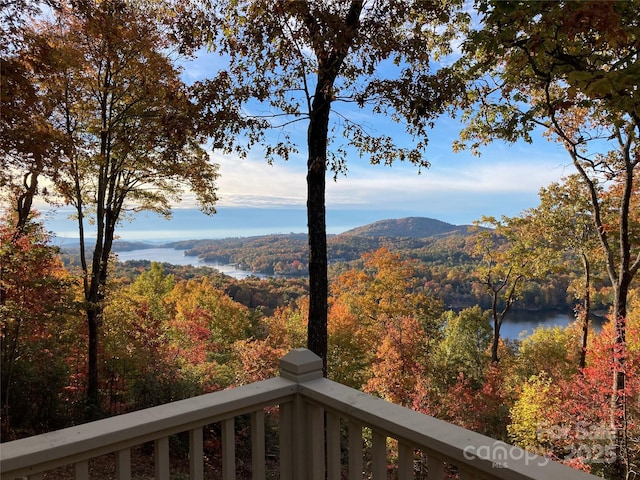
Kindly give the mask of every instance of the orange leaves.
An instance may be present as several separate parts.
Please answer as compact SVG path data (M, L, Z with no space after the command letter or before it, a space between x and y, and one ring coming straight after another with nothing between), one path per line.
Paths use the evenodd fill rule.
M439 314L438 302L427 294L416 281L413 263L384 247L362 256L363 266L343 273L334 283L328 326L329 334L329 377L356 388L364 388L392 401L405 405L413 404L413 393L419 383L424 381L428 360L426 353L428 343L432 340L433 326Z
M246 339L236 342L234 348L241 364L242 371L237 373L240 385L271 378L278 375L278 362L280 358L286 354L288 350L285 347L275 346L267 340Z
M330 306L328 318L328 375L333 380L355 388L360 388L369 376L370 366L369 362L372 354L371 346L376 344L377 335L365 323L361 322L359 318L345 302L337 298Z
M277 375L278 369L278 360L293 348L306 347L307 333L308 299L304 298L288 306L279 308L275 311L273 316L263 319L263 325L264 331L259 338L252 338L242 339L234 343L233 348L239 358L239 362L242 366L242 370L239 374L240 383L247 383L268 378Z
M3 272L0 278L0 289L2 293L2 304L6 307L4 319L19 322L30 320L50 318L58 313L57 309L64 303L68 296L71 279L57 255L55 247L49 245L49 237L41 224L32 222L26 225L22 232L7 224L8 220L0 219L0 263Z
M364 387L365 391L376 394L385 399L394 403L406 406L413 405L417 385L426 378L427 360L425 353L426 334L420 324L414 317L398 317L387 322L385 333L377 349L374 362L371 367L373 375Z

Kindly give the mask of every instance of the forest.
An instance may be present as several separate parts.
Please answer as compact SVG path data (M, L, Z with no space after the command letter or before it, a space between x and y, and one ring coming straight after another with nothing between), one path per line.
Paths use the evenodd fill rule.
M321 358L327 378L610 479L633 479L640 469L640 200L639 1L554 2L456 1L239 1L9 0L0 13L1 57L0 217L0 411L3 442L256 381L277 374L277 360L293 347L305 346ZM539 204L513 217L481 217L463 231L431 222L435 230L428 236L409 218L414 234L397 237L399 225L386 224L333 236L326 231L326 180L346 173L355 153L374 165L403 161L427 171L428 136L439 117L461 118L461 131L452 149L478 153L490 142L516 143L540 136L558 144L573 172L539 190ZM277 158L296 162L305 150L308 234L179 244L191 254L233 262L274 277L235 280L210 269L143 262L118 263L114 249L119 226L141 210L167 215L185 198L195 199L205 214L215 214L220 173L212 152L244 156L259 147L268 163ZM576 320L566 328L539 329L516 341L503 339L500 328L515 308L573 310ZM71 258L57 249L40 216L41 206L73 208L80 246ZM184 74L185 62L205 49L218 60L210 78L190 83ZM357 119L376 114L402 126L415 143L400 145L386 132L374 132ZM591 328L594 311L608 318L600 331ZM306 139L298 144L290 128L301 122ZM213 441L209 458L214 462L218 447Z
M453 309L445 304L446 293L468 283L482 296L480 280L470 254L463 268L432 263L412 257L401 247L381 246L351 261L335 262L330 270L328 376L336 381L539 453L549 454L576 467L607 475L611 457L606 401L610 394L606 388L613 328L609 321L599 333L591 330L587 342L585 367L581 367L583 329L579 319L567 328L539 328L530 336L516 340L499 339L499 363L490 362L493 328L490 310L477 305ZM292 348L305 346L309 287L305 276L234 279L209 268L132 261L114 264L105 296L104 328L100 338L100 374L101 415L115 415L277 375L277 360ZM79 302L81 295L77 265L65 267L61 255L39 221L27 222L28 234L12 243L15 230L6 219L2 224L3 346L2 350L3 440L7 440L68 426L86 418L85 404L87 335ZM637 372L640 359L640 289L635 285L627 318L628 366L628 394L633 399L640 394ZM627 411L631 438L637 437L637 406L633 403ZM548 437L557 426L568 429L565 436ZM634 443L629 452L631 459L640 454ZM604 281L600 297L611 297ZM570 270L565 276L575 282L580 277ZM524 302L528 288L523 288L518 298ZM434 278L425 282L427 271Z
M486 308L490 307L491 301L471 273L478 263L473 253L473 238L467 226L458 226L442 223L449 226L448 232L435 234L432 230L415 232L405 226L412 221L436 221L428 218L412 218L381 221L326 238L330 278L361 258L363 254L386 247L416 262L415 275L430 291L441 299L448 308L459 309L476 305ZM187 256L196 256L202 260L236 265L240 269L271 276L304 277L308 275L308 247L305 235L293 234L277 234L264 236L210 240L195 240L169 243L164 246L184 250ZM519 296L517 308L525 310L557 310L571 313L575 302L574 295L567 289L580 275L579 269L569 262L557 268L553 275L543 275L528 279ZM592 300L592 311L600 313L605 312L609 301L602 279L593 279L597 285ZM379 224L384 224L383 235L379 230Z

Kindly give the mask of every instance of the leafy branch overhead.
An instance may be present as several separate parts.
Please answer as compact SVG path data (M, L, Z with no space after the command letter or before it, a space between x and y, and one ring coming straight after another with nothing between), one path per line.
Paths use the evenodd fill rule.
M338 2L244 0L240 1L207 1L187 6L181 12L185 41L203 44L219 54L216 77L198 84L200 102L214 106L226 98L230 111L242 121L231 126L232 132L243 131L244 135L225 145L227 149L245 150L257 144L263 144L269 162L277 156L287 159L298 150L293 129L298 121L306 122L307 170L307 201L310 293L308 347L327 361L327 304L328 288L325 201L326 172L331 169L335 177L347 171L347 156L354 150L375 164L406 160L421 167L429 166L423 156L427 141L426 132L433 119L446 110L462 87L452 74L454 70L438 68L434 62L451 53L452 43L466 26L468 15L461 11L462 1L410 2L401 1L369 2L358 0ZM374 131L352 117L354 108L382 115L403 124L416 143L410 147L399 146L391 135ZM272 128L282 131L277 141L272 142L266 131ZM337 131L345 137L344 144L337 141Z
M215 77L197 84L196 88L201 102L211 105L222 105L237 116L229 126L237 134L239 125L246 134L244 148L258 143L265 144L267 156L272 160L277 156L288 159L291 153L298 153L299 146L291 136L297 122L309 122L319 106L313 102L323 94L342 127L335 130L347 140L342 148L337 136L330 137L336 165L345 163L348 144L375 163L389 164L394 160L407 160L418 165L429 166L423 157L427 134L435 118L448 110L452 100L462 92L463 84L452 69L443 67L437 61L452 53L452 44L465 28L468 15L443 2L321 2L281 1L275 3L263 1L210 2L183 7L183 16L200 22L184 24L184 37L194 42L198 36L209 49L221 55L215 64L219 71ZM349 117L354 108L386 115L394 121L404 124L417 141L415 148L402 148L389 136ZM282 141L273 143L265 136L265 129L282 130Z

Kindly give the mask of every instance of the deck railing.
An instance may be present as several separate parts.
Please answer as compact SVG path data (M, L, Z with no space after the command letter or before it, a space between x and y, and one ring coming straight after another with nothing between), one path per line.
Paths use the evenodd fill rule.
M322 377L322 361L307 349L295 349L280 360L280 377L114 417L45 434L5 443L0 446L0 470L3 480L19 478L41 479L46 471L67 465L74 465L76 480L89 479L89 460L108 453L115 453L115 471L117 480L132 480L131 448L149 442L154 442L155 479L170 480L170 436L188 431L189 443L189 479L204 479L203 428L214 423L221 424L222 466L221 473L224 480L244 477L236 475L236 443L235 418L250 414L251 476L253 480L266 479L265 444L265 408L278 407L279 478L283 480L323 479L386 479L388 474L389 439L395 439L393 460L398 480L414 479L418 463L424 479L445 479L453 467L461 480L552 480L589 480L595 477L487 437L371 396Z

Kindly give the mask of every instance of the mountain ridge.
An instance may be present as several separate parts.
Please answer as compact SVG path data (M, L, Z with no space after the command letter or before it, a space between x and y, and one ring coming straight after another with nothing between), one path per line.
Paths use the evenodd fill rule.
M338 234L330 234L326 237L362 237L375 238L390 237L418 239L456 234L467 235L469 225L456 225L432 218L413 216L393 219L384 219L350 229ZM114 244L114 251L124 251L136 249L155 248L182 248L189 249L196 245L205 243L225 241L233 239L243 242L249 240L282 238L284 237L299 238L307 233L270 234L241 237L231 237L215 239L202 239L180 240L163 243L155 242L116 240Z
M469 225L455 225L439 220L427 217L405 217L398 219L387 219L381 220L345 231L339 235L382 237L424 238L446 234L457 233L466 233Z

